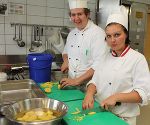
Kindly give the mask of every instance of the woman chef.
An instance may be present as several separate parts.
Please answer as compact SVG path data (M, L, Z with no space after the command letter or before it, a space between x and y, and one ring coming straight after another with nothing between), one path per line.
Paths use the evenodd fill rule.
M126 9L124 6L121 6L118 13L110 15L108 18L107 23L105 30L106 34L106 40L107 44L111 47L111 52L107 54L106 55L99 65L99 66L98 70L97 68L92 79L88 84L87 88L87 92L85 98L83 102L83 109L87 109L93 107L94 98L94 94L97 102L98 101L102 107L112 112L124 120L131 125L136 125L136 116L140 114L139 105L147 105L150 98L150 74L149 70L148 65L144 56L138 52L130 48L128 38L128 19ZM115 106L118 101L122 104L119 106Z
M89 21L90 11L87 7L87 0L69 0L70 14L70 18L76 27L76 28L72 30L69 34L67 38L67 42L65 46L65 48L63 52L63 61L64 61L61 68L61 71L64 72L68 71L69 77L67 78L63 78L61 81L62 87L71 86L78 86L79 88L80 89L84 91L84 86L85 81L89 80L93 75L94 71L97 67L98 61L104 53L107 46L105 41L104 43L105 35L105 33L101 28L97 26L90 20Z

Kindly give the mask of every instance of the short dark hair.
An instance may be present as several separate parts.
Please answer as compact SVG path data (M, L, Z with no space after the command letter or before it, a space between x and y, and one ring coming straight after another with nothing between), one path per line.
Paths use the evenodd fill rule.
M87 8L83 8L84 12L86 16L90 14L90 9ZM71 11L69 11L69 16L71 16Z
M113 23L109 23L106 27L105 30L107 27L108 26L115 24L119 24L122 28L127 37L125 41L125 44L129 45L131 41L129 39L129 33L127 29L122 25L118 23L112 22Z

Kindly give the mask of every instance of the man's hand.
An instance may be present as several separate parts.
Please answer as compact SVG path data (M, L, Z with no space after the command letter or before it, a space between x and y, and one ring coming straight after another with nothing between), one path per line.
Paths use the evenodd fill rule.
M78 84L76 77L75 79L69 78L64 78L60 81L61 87L61 88L69 86L76 86L80 84L79 82Z
M61 67L61 71L65 73L68 72L69 69L68 62L63 62L62 66Z

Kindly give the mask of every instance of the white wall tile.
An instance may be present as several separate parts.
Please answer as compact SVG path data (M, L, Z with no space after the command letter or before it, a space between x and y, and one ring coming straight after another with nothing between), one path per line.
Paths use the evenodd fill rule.
M17 3L26 4L26 0L8 0L8 2L15 3Z
M63 10L65 11L64 14L64 18L70 18L69 14L69 10L67 9Z
M47 11L47 16L54 17L64 17L64 9L53 8L49 8L48 6Z
M91 11L95 12L96 7L95 4L88 4L88 6L90 10Z
M17 42L13 40L14 35L5 35L5 38L6 44L13 45L17 45ZM18 39L18 34L17 37Z
M33 15L42 16L46 16L46 7L42 7L38 6L27 5L27 15Z
M20 15L12 14L6 17L5 18L5 23L21 23L25 24L26 22L26 15Z
M58 18L46 17L46 25L50 25L63 26L63 18Z
M11 24L5 24L5 34L8 34L6 35L10 34L14 34L14 27L11 26Z
M68 0L65 0L65 7L69 7L69 5Z
M5 44L4 37L4 35L0 35L0 44Z
M5 45L0 45L0 55L5 55Z
M47 6L50 7L60 8L64 8L65 6L65 1L63 0L47 0Z
M4 23L4 16L0 15L0 23Z
M26 47L20 47L17 45L6 45L6 55L25 55L26 53Z
M74 27L74 24L72 23L73 22L68 19L64 19L64 26L73 27Z
M89 0L88 3L92 3L94 4L98 1L96 0Z
M33 16L27 16L27 24L37 24L44 25L45 23L45 17Z
M4 24L0 24L0 34L4 34Z
M46 6L46 0L27 0L27 4L33 5Z

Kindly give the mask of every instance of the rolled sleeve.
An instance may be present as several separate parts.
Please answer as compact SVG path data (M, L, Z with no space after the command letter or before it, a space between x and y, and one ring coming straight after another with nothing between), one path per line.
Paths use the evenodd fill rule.
M133 90L139 93L137 94L141 95L140 96L142 100L142 102L138 104L142 105L140 106L148 105L148 96L147 96L145 91L139 88Z
M136 68L134 72L134 78L133 83L134 81L133 88L134 90L138 92L142 100L143 101L139 104L142 105L140 106L147 105L149 100L150 100L150 74L149 70L148 65L145 58L143 57L138 63L136 66Z

